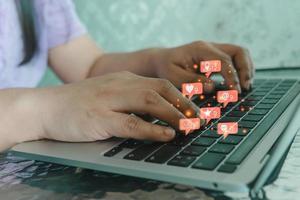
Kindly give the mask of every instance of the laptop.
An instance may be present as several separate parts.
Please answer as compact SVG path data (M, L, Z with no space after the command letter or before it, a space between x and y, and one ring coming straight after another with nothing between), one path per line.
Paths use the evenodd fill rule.
M238 103L229 103L227 107L221 109L222 117L211 121L205 126L187 135L178 133L175 139L166 143L128 139L113 138L103 141L88 143L70 143L46 140L23 143L14 147L10 150L16 155L32 159L114 173L175 183L184 184L213 190L242 192L251 190L253 186L257 188L261 187L276 168L277 164L286 154L296 132L285 131L299 105L300 82L296 79L264 79L255 79L252 91L240 95ZM218 122L238 122L238 132L225 138L216 132ZM213 96L202 100L198 98L192 99L199 107L219 105ZM153 123L168 126L165 122L154 119Z

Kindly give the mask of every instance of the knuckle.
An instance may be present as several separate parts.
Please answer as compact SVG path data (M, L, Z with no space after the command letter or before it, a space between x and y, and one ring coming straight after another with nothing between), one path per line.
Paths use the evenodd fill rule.
M123 71L119 73L122 77L125 76L130 76L128 77L134 76L136 75L131 72L127 71Z
M234 67L232 65L232 60L230 56L228 55L224 55L223 59L222 59L225 64L230 67Z
M143 95L144 103L147 105L157 105L159 103L160 99L160 98L159 94L152 90L148 90L144 91L142 95Z
M250 80L251 78L250 72L249 74L248 72L244 74L244 79L246 80Z
M204 47L202 46L206 46L209 44L207 42L200 40L198 41L196 41L192 43L192 47L193 45L195 48Z
M161 92L164 93L168 93L173 86L171 82L169 80L163 79L159 79L158 78L157 83Z
M123 126L125 130L130 131L135 131L137 130L139 126L139 121L137 117L136 119L136 117L132 115L128 115L128 117L126 117L126 118L123 122Z
M239 85L239 80L236 78L235 77L232 81L232 84L235 85Z
M240 46L236 47L239 49L237 51L241 54L245 55L249 55L249 50L247 48Z

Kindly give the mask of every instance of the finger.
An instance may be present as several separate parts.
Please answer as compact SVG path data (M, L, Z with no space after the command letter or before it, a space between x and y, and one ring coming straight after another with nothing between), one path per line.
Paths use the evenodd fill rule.
M122 96L122 100L116 102L119 102L113 106L114 111L130 113L140 113L149 114L155 117L168 123L173 127L177 129L179 128L179 120L186 116L178 110L165 99L155 91L151 89L139 89L132 91L123 91Z
M114 113L112 117L112 121L115 122L113 126L110 126L111 130L110 128L109 133L117 137L128 138L132 138L142 140L149 140L160 141L164 142L173 139L175 135L175 131L171 128L157 125L147 122L144 121L140 118L136 116L122 113Z
M173 68L172 76L177 77L175 78L169 78L172 80L176 80L172 83L177 87L181 87L182 83L188 83L197 82L201 82L203 85L203 89L205 94L211 93L214 91L215 87L214 83L210 78L209 80L206 76L198 74L197 73L188 71L176 66L173 66L172 70Z
M165 79L150 78L146 78L146 83L147 87L152 89L154 90L170 103L183 113L186 117L191 118L200 116L199 115L199 108L190 100L182 95L182 93L169 81Z
M203 42L197 42L192 44L191 48L189 50L191 55L199 60L221 60L222 66L221 74L225 80L226 85L230 87L231 89L235 89L241 92L241 90L238 75L234 67L231 57L213 45L209 43Z
M239 46L230 44L214 44L215 46L223 51L232 57L236 68L238 72L239 78L242 88L248 90L253 80L254 74L254 68L252 60L250 56L249 51Z

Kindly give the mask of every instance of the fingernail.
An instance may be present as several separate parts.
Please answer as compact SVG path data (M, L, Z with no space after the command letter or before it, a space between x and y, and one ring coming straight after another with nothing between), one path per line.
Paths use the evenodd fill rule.
M249 90L250 92L253 88L253 86L251 82L249 86Z
M242 87L242 92L246 92L249 91L250 85L251 84L245 83L244 87Z
M247 82L246 80L246 89L249 90L250 88L251 83L249 79Z
M239 93L241 93L242 92L241 87L239 84L237 85L236 86L236 87Z
M164 134L168 137L173 138L175 135L175 130L170 128L166 128L164 132Z

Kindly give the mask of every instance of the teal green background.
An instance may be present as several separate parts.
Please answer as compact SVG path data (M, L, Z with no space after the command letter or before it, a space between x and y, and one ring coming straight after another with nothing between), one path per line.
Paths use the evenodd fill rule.
M257 68L277 67L286 66L300 66L300 0L255 0L251 1L247 0L187 0L183 1L179 0L104 0L74 0L78 14L97 44L107 51L130 51L142 48L157 46L174 46L197 40L203 40L232 43L247 47L250 51L253 57L254 62ZM55 75L48 70L40 86L58 84L59 82Z

